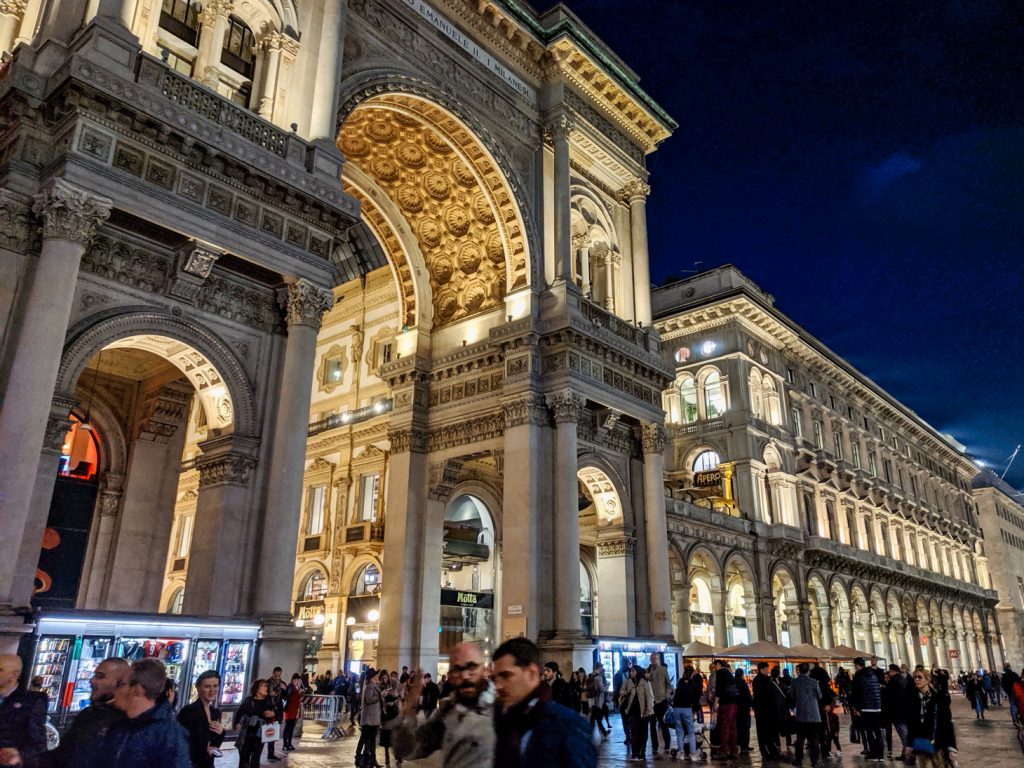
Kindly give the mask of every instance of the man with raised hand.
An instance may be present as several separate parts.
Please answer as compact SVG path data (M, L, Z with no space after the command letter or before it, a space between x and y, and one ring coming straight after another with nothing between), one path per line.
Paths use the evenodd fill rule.
M455 646L450 653L449 681L455 689L423 724L417 724L417 709L425 678L419 673L411 674L398 726L393 731L393 743L396 757L400 760L416 760L441 752L444 768L490 768L494 762L495 738L493 719L493 704L487 695L488 687L481 648L474 642L464 642Z

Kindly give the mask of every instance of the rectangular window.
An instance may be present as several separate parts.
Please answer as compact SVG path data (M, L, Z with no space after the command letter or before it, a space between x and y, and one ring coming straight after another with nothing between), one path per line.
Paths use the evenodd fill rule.
M822 422L815 420L812 427L813 431L814 444L817 449L823 449L823 435Z
M868 455L869 465L869 469L872 476L876 477L878 476L877 469L876 457L874 452L869 449Z
M795 383L795 371L791 368L787 368L787 381L792 384Z
M871 431L870 423L868 418L866 415L863 419L864 429L869 432Z
M847 415L849 420L852 421L854 420L854 415L852 407L848 406L847 409Z
M817 386L815 382L809 382L809 392L812 397L817 398L818 393L817 390Z
M855 440L851 442L852 461L856 469L861 469L861 463L860 444Z
M883 467L884 477L887 483L892 483L892 470L891 461L888 459L883 459Z
M365 522L374 522L377 518L377 509L379 494L379 487L380 477L379 473L362 475L360 486L360 521Z
M322 384L328 386L337 384L341 382L343 373L344 361L342 355L336 355L325 358L323 365Z
M911 486L913 494L915 498L919 497L919 491L916 476L911 475Z
M317 485L309 488L307 496L307 535L313 536L321 534L324 526L324 519L327 485Z
M830 406L832 410L838 410L837 401L834 395L829 395L829 400Z
M176 550L176 558L182 558L188 555L194 522L194 515L189 515L182 518L179 528Z
M833 435L835 458L841 461L844 457L842 435L838 431Z
M897 482L898 486L901 490L905 490L905 484L904 473L901 467L897 467Z
M794 407L791 412L793 434L797 437L803 437L801 412L799 408Z

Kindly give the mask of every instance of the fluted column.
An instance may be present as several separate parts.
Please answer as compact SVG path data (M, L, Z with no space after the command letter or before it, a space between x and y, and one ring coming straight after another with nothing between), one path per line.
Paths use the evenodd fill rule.
M577 635L581 632L580 613L580 541L578 496L577 423L587 401L579 394L567 390L548 397L548 404L554 414L556 425L555 449L554 540L556 550L554 554L555 635Z
M572 269L571 265L572 251L570 207L570 158L569 145L571 133L575 126L567 116L559 115L545 127L553 148L554 162L554 216L555 280L572 281Z
M258 114L268 120L273 120L274 106L280 66L282 47L282 34L275 32L270 32L262 39L260 46L264 54L263 75L260 85L260 92L257 107Z
M245 553L238 543L245 540L247 512L252 507L251 483L258 444L256 439L230 435L203 442L200 446L202 453L197 462L200 479L184 596L183 613L191 615L229 616L239 612L242 592Z
M292 580L281 575L293 573L300 515L304 466L317 335L323 315L333 306L333 293L304 279L293 279L279 289L279 300L285 311L288 331L279 387L275 398L278 404L272 437L272 448L267 473L268 485L258 568L258 587L255 603L256 613L290 617Z
M650 192L650 186L640 179L635 179L624 186L621 192L621 198L629 205L630 215L630 235L634 283L634 319L645 327L651 325L651 289L646 212L646 199Z
M228 27L229 16L235 10L231 0L211 0L203 8L199 18L201 26L198 49L193 69L194 77L207 86L215 89L219 83L218 67Z
M111 201L93 195L62 179L56 179L47 191L37 196L33 210L41 217L43 241L23 314L24 321L16 344L0 419L0 507L3 511L5 536L0 537L0 606L27 606L32 594L33 581L48 512L48 508L33 508L32 503L60 360L82 256L88 242L99 225L110 215ZM54 426L54 438L61 439L60 425Z
M665 537L667 528L664 483L664 451L666 443L665 428L660 424L644 423L641 427L641 439L644 457L644 505L646 521L648 590L650 597L652 635L668 637L671 633L671 598L668 544Z

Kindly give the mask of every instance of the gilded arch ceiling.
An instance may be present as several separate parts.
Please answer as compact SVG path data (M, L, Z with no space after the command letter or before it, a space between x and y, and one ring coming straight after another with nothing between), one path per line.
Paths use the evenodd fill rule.
M528 285L528 261L524 228L512 195L499 169L475 137L444 109L405 94L387 94L366 101L348 116L339 134L338 145L349 160L381 187L405 216L423 254L429 276L435 326L441 326L501 306L508 286L518 288ZM415 317L408 305L415 307L411 272L400 250L395 252L386 237L383 241L396 261L406 305L405 317ZM370 205L364 215L379 235L383 232L376 207Z

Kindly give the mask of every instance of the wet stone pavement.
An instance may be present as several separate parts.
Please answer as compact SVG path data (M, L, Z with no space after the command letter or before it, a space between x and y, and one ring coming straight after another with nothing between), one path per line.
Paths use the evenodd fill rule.
M961 768L996 768L1024 766L1024 755L1017 739L1017 729L1011 724L1008 706L989 708L986 721L978 721L962 696L953 695L953 711L959 747L958 761ZM358 732L338 740L326 741L320 739L322 728L309 724L295 752L283 752L278 744L277 754L284 757L278 762L269 763L264 750L262 765L273 765L282 768L334 768L340 766L354 766L354 755ZM628 761L620 721L617 715L612 715L612 734L598 745L600 768L615 768L644 765ZM844 766L865 766L866 762L860 755L860 745L849 744L849 717L841 714L843 757L828 759L829 768ZM720 760L709 761L710 766L770 766L791 765L791 760L765 761L760 757L752 730L752 752L732 761ZM227 747L222 758L216 761L217 768L237 768L237 752ZM648 756L647 765L688 765L681 760L673 762L667 755L660 755L657 759ZM440 760L404 762L403 766L441 768ZM895 768L905 764L886 759L886 767ZM378 748L378 761L384 765L384 751ZM805 756L804 765L809 766L809 757Z

